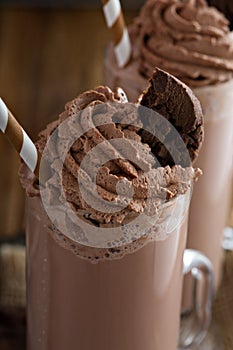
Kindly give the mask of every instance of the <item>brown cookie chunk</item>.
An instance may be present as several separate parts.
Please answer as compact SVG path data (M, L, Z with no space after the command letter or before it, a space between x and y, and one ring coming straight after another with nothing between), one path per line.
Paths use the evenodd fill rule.
M168 73L156 68L153 73L152 77L149 82L149 85L140 98L140 105L146 107L155 111L167 119L175 128L178 132L188 150L190 158L192 162L196 159L203 141L204 134L202 109L198 100L194 95L190 88L173 76ZM175 162L169 150L165 145L172 145L173 149L177 148L178 154L180 147L179 137L172 134L172 125L165 127L159 124L159 119L152 116L148 120L146 128L153 131L153 135L155 134L154 130L162 136L158 138L153 136L146 129L142 133L143 142L149 143L154 153L162 166L177 164L177 159L179 159L178 163L184 166L188 166L187 161L181 151Z

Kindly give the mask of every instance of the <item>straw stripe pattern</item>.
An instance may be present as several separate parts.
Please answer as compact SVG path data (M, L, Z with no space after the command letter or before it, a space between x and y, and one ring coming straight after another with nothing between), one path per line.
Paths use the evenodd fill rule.
M105 15L106 21L108 28L111 28L116 21L120 15L121 11L121 8L119 0L109 0L104 6L103 10Z
M0 116L1 114L0 123L0 128L3 133L5 133L6 127L7 127L8 117L8 111L6 106L3 102L1 98L0 100Z
M22 158L31 170L34 173L37 165L38 156L37 155L37 150L35 146L23 129L23 142L22 147L20 153L21 158Z
M126 26L121 8L120 1L118 0L102 0L103 6L103 10L105 17L107 25L111 33L113 39L116 58L118 65L121 68L125 66L129 62L131 54L131 45L129 36L128 31Z
M3 133L6 134L13 145L31 171L35 173L38 168L38 153L36 148L34 144L23 129L16 120L0 97L0 128Z

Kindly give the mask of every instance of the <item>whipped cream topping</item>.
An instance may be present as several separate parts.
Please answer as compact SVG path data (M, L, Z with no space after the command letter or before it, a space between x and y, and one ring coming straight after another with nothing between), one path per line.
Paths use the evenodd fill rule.
M132 104L128 104L123 91L119 89L115 94L108 87L99 87L94 90L85 92L66 105L65 110L60 116L58 120L48 125L46 129L39 134L39 141L35 144L42 154L50 137L57 129L59 142L52 147L52 173L46 185L51 188L56 188L61 180L66 199L78 216L96 226L105 227L125 224L143 212L154 216L160 204L186 192L190 188L192 180L196 180L200 174L200 170L189 167L184 168L179 165L162 167L158 165L151 151L151 146L143 138L141 131L142 125ZM75 127L80 136L72 145L62 165L62 174L57 171L61 165L60 149ZM38 195L39 191L33 179L28 177L25 166L23 164L20 171L22 183L30 195ZM112 159L104 163L99 168L95 180L90 164L96 164L107 155ZM101 210L97 210L100 198L118 208L117 212L108 211L104 204ZM94 155L91 155L91 150L102 144L106 145ZM78 175L85 193L85 201L78 180ZM61 130L57 127L66 121L66 128ZM84 158L90 154L89 161L82 165ZM116 146L110 142L113 138L119 141ZM94 180L97 191L90 187ZM127 147L123 147L124 143L127 142ZM101 121L100 126L97 121Z
M229 31L227 19L217 9L208 6L205 0L148 0L142 8L139 17L137 17L131 28L132 42L138 49L135 51L138 62L138 70L142 76L149 78L154 68L158 67L165 70L174 75L192 87L214 84L226 81L232 78L233 68L233 41Z

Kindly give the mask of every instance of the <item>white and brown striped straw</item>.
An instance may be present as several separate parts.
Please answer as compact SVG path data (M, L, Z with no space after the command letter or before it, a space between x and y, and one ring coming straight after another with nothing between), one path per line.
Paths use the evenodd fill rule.
M131 55L132 50L129 36L122 11L120 1L118 0L102 0L103 6L103 10L105 17L107 25L111 33L113 39L114 47L115 54L118 65L121 68L125 66L129 62Z
M14 117L1 98L0 99L0 129L9 139L21 157L28 167L36 176L39 180L39 171L40 157L34 144L26 133Z

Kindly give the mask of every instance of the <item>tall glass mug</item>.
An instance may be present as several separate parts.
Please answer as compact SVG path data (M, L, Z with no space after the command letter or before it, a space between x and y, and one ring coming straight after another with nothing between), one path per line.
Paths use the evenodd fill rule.
M221 243L223 236L223 231L226 224L230 206L232 178L233 140L233 80L230 81L219 85L193 89L195 94L201 102L204 116L205 138L201 151L195 165L203 170L203 175L198 182L194 189L190 207L189 226L188 230L187 247L199 250L205 254L212 262L214 270L215 284L216 289L221 280L221 273L223 253Z
M147 236L143 236L124 246L116 248L93 248L76 243L68 237L55 229L48 217L39 196L27 198L27 314L28 318L27 349L32 350L110 350L154 350L177 349L179 330L179 320L183 273L193 272L194 278L200 278L196 275L202 274L208 289L209 297L205 305L203 315L197 314L198 330L194 342L199 341L208 326L210 307L212 276L211 267L208 260L201 254L192 250L185 250L186 242L187 219L190 191L161 206L158 221L150 230Z

